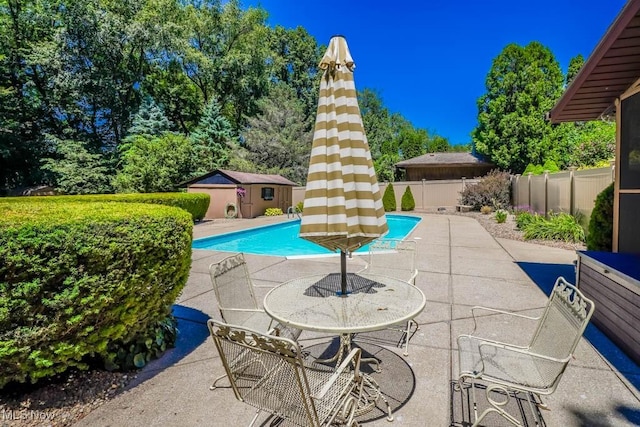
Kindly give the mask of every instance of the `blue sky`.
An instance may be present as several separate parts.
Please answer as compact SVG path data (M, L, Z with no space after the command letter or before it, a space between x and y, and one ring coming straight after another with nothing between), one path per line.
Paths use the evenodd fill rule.
M340 34L345 36L356 64L355 79L357 89L370 88L377 90L390 111L400 113L417 127L428 129L448 138L452 144L471 142L470 134L477 122L477 100L485 91L485 79L495 57L510 43L525 45L532 41L538 41L550 49L565 73L571 58L578 54L588 57L624 5L625 0L485 0L479 1L431 0L413 1L343 0L339 2L321 2L302 0L243 0L243 6L262 6L269 14L268 24L292 28L302 26L321 44L327 45L332 35Z

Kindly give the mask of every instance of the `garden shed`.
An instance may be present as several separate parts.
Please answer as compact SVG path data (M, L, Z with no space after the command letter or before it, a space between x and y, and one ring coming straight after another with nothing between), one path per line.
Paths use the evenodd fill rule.
M219 169L183 183L187 187L187 191L191 193L205 193L210 195L211 200L205 219L226 218L253 218L264 214L267 208L280 208L285 212L292 203L292 189L297 184L279 175L238 172L229 170Z
M395 166L397 171L405 171L405 181L438 180L445 180L480 177L485 175L496 166L491 163L485 161L478 156L471 153L441 152L429 153L396 163Z
M629 0L593 51L570 85L548 115L551 122L576 122L600 119L604 117L616 117L616 149L613 210L612 253L600 251L578 251L577 284L586 295L595 301L596 308L592 321L627 353L636 363L640 363L640 331L637 326L640 322L640 222L638 218L640 211L640 0Z

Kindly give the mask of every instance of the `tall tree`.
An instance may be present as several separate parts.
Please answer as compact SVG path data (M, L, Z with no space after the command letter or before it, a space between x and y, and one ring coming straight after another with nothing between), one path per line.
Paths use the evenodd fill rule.
M582 67L585 61L583 55L579 54L571 59L568 66L568 69L565 81L565 86L568 87L574 79Z
M270 95L259 102L260 111L258 115L249 119L248 129L242 135L249 153L248 157L260 172L280 174L297 183L305 184L312 141L312 133L308 122L310 118L305 115L305 101L298 99L296 90L284 84L277 84L271 91Z
M374 161L383 155L383 147L385 143L394 139L395 137L392 125L391 115L388 109L386 108L379 92L369 88L365 88L358 92L358 101L361 113L364 129L366 134L372 157Z
M486 92L478 101L478 124L472 134L473 143L479 152L488 156L498 167L515 172L523 171L528 163L541 164L547 159L557 160L556 156L560 155L566 146L565 140L555 140L551 126L545 119L545 114L554 104L561 94L564 80L558 63L549 49L537 42L533 42L524 47L514 44L508 45L494 60L486 80Z
M238 146L233 136L231 125L227 119L222 115L220 106L214 97L212 97L203 114L198 127L191 135L191 139L194 150L194 164L196 168L196 173L203 174L219 168L227 167L234 151Z
M294 29L287 29L277 26L270 31L269 44L271 51L271 56L269 60L273 80L277 83L285 83L295 90L297 98L304 104L304 114L308 116L315 114L319 94L318 64L323 53L322 48L310 34L302 26Z
M40 160L47 151L47 144L43 136L47 132L57 130L51 115L55 105L48 101L47 90L47 76L34 60L35 52L39 45L51 41L60 24L56 21L58 1L36 1L2 0L0 4L0 194L6 193L13 188L41 183L42 177Z

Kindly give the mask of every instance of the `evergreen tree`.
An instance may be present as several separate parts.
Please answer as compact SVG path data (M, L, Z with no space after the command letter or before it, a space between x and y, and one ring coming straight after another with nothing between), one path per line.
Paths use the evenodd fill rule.
M404 211L413 211L415 208L415 201L411 191L410 186L407 186L405 191L401 199L401 210Z
M279 174L297 183L305 183L308 170L308 161L311 149L313 133L310 129L313 117L305 116L305 103L298 98L295 90L288 85L281 83L273 87L269 95L258 102L259 110L257 116L249 119L249 126L243 135L248 154L247 158L251 161L260 172Z
M394 189L392 184L390 182L386 188L383 195L382 201L385 212L391 212L396 211L396 202Z
M577 55L570 60L566 77L565 86L568 87L574 79L578 73L585 62L584 57L580 54Z
M194 150L194 163L197 174L203 174L219 168L223 168L228 165L234 149L237 149L237 144L234 144L231 125L221 111L220 105L213 97L206 108L196 129L191 135L191 139Z
M136 135L159 136L163 133L171 130L171 124L163 112L151 97L146 97L140 107L138 111L132 120L132 125L128 130L128 135Z
M568 151L566 139L559 130L554 130L545 119L545 115L552 107L561 94L563 87L564 79L558 63L549 49L537 42L533 42L524 47L513 44L508 45L494 60L486 80L486 92L478 101L479 112L477 128L472 132L473 141L478 152L485 155L501 169L510 170L516 173L523 170L528 163L541 164L549 157L561 164Z

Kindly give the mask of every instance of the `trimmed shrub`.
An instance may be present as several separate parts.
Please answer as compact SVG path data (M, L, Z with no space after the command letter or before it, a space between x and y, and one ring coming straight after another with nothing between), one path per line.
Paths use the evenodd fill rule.
M405 191L401 199L401 210L404 211L413 211L415 208L415 201L411 191L410 186L407 186Z
M507 209L510 204L510 195L511 185L509 173L496 170L492 170L476 184L469 184L461 193L460 204L473 206L474 210L479 210L483 206L491 206L494 210L501 209Z
M267 208L264 215L267 216L274 216L283 215L283 213L282 209L278 208Z
M588 226L587 249L592 250L612 252L613 218L614 186L613 183L606 188L596 197L594 209L593 209Z
M117 343L128 343L140 336L155 336L153 329L170 315L170 307L186 284L191 263L192 219L186 211L174 207L129 203L38 203L31 200L27 203L0 203L0 359L2 363L1 387L11 381L34 381L62 372L71 367L86 369L88 357L96 357L106 361L115 359L110 353Z
M507 212L503 210L498 210L495 214L495 218L497 223L503 223L506 221L507 217Z
M552 160L546 160L543 165L542 168L544 174L544 171L548 171L551 173L558 172L561 170L560 169L556 163Z
M386 188L382 199L383 205L385 212L392 212L396 211L396 201L394 189L392 183L389 183Z
M303 208L304 204L303 201L301 201L296 204L295 209L296 213L301 213L303 212Z
M523 237L527 239L560 240L570 242L584 242L585 238L584 230L575 217L566 213L559 213L557 214L551 214L548 219L538 216L541 220L532 221L523 228L524 233Z
M111 202L134 203L144 203L164 205L177 207L185 210L191 214L193 221L199 220L203 219L207 211L210 201L210 195L202 193L131 193L127 194L110 194L88 195L43 196L2 198L0 201L5 203L14 202L22 203L31 202L67 203L71 202L75 203L84 202Z

